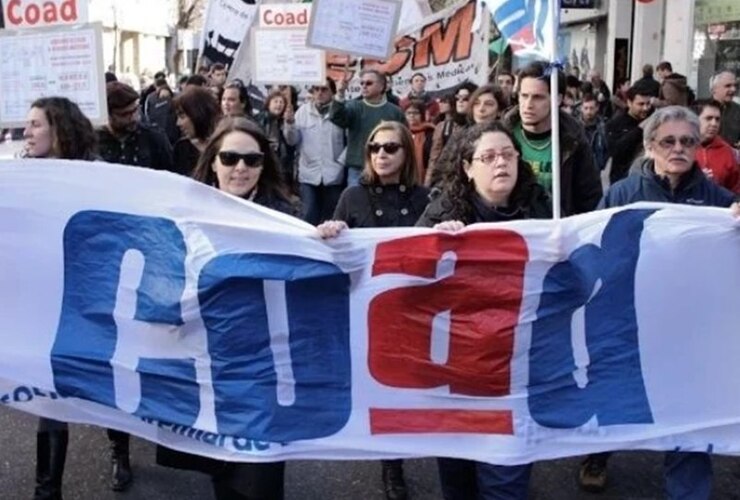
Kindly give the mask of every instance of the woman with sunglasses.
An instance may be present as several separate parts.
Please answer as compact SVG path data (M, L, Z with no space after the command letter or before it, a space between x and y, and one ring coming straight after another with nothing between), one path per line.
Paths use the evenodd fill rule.
M48 158L91 161L96 159L97 137L91 123L83 114L77 104L64 97L48 97L39 99L33 102L27 116L23 137L25 142L22 156L26 158ZM33 500L58 500L62 498L62 481L64 472L69 435L67 423L40 417L36 440L36 485ZM125 459L128 465L128 454Z
M397 122L383 121L371 131L365 147L365 163L359 185L349 187L342 193L334 214L334 220L325 222L318 226L319 235L323 238L334 238L347 228L361 228L413 226L425 209L428 199L428 191L418 184L416 176L416 155L411 134L407 127ZM407 498L406 484L403 475L402 460L382 460L382 476L386 498L390 500L401 500Z
M214 187L221 191L295 217L300 216L300 208L291 198L280 176L277 160L266 136L254 122L242 117L227 117L222 120L208 141L193 173L194 179ZM161 446L157 446L157 463L164 466L197 471L212 475L215 500L282 500L284 492L284 476L285 462L253 463L227 462L177 451Z
M522 160L520 151L511 132L498 122L488 122L470 127L453 146L453 152L448 163L438 165L443 176L437 194L432 200L416 225L454 232L472 223L507 221L532 218L550 218L552 214L550 200L543 187L538 184L530 166ZM443 495L446 500L496 498L526 499L531 465L501 466L461 459L437 458ZM473 339L486 337L496 325L477 325L471 322L466 337Z

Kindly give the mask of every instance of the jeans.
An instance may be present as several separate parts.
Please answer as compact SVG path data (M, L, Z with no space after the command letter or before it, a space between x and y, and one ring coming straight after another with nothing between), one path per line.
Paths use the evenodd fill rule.
M665 485L667 498L671 500L706 500L710 498L713 474L710 454L699 452L666 452L664 462Z
M362 168L358 167L348 166L347 169L347 187L350 187L359 185L360 180L362 172Z
M303 207L303 219L307 222L313 225L317 225L327 220L331 220L340 196L343 190L343 185L333 185L329 186L321 185L318 186L302 183L300 185L300 195Z
M445 500L526 500L528 495L528 487L532 464L509 466L493 465L485 463L459 459L437 458L443 495Z

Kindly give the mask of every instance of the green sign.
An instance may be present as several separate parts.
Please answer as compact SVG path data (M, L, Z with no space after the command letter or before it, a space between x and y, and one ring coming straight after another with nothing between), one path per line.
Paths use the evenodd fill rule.
M740 1L736 0L696 0L695 9L695 24L702 25L716 23L723 23L732 22L740 20Z

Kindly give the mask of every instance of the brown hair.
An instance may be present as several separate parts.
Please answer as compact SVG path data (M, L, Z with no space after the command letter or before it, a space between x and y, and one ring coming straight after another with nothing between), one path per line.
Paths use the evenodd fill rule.
M269 141L259 126L245 117L225 117L218 124L216 129L210 137L204 149L192 174L193 179L212 186L219 188L217 177L212 167L220 150L224 137L233 132L241 132L250 136L258 143L260 151L264 154L262 170L257 185L259 191L263 193L287 200L290 198L279 171L279 162L272 149Z
M107 106L109 111L125 108L133 103L140 98L139 93L135 91L132 87L124 83L117 81L106 83L106 88Z
M405 158L404 163L401 168L400 177L400 184L411 187L418 183L416 176L416 154L412 136L408 128L400 122L390 121L381 121L372 131L368 137L365 147L365 163L362 174L363 181L368 184L379 184L380 180L378 176L372 168L371 155L368 147L379 131L391 131L396 133L400 138L400 142L403 147Z
M220 106L216 99L208 89L200 87L192 87L187 89L173 99L172 104L177 114L184 114L192 121L196 137L201 140L207 140L213 131L216 124L221 114Z
M70 159L95 160L97 145L97 136L90 121L82 112L77 104L65 97L46 97L38 99L32 103L31 108L37 108L43 111L50 126L52 137L52 152L55 158Z
M269 107L271 102L275 99L279 98L283 100L284 104L283 114L289 103L286 99L285 95L279 90L271 91L265 101L264 106L265 113L270 114ZM280 116L282 119L282 114Z
M505 111L506 105L503 92L499 86L494 84L486 84L476 89L469 97L469 108L467 114L470 123L474 123L473 114L473 109L476 101L480 96L489 94L492 95L497 104L497 118Z

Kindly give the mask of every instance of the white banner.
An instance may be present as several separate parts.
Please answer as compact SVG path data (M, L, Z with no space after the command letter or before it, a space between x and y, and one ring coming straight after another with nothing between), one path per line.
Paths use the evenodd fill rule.
M82 112L96 125L107 125L108 117L102 54L102 29L99 23L93 24L24 30L0 30L0 109L0 124L4 127L23 127L32 102L41 97L64 96L78 104Z
M10 407L63 420L117 428L182 450L234 460L369 458L400 456L452 456L508 464L614 449L682 449L726 454L740 452L740 398L735 387L740 375L740 308L736 307L740 271L740 224L724 209L648 204L592 213L563 220L474 225L455 235L419 228L352 230L332 241L321 241L312 226L173 174L138 168L76 162L30 160L0 164L0 401Z

